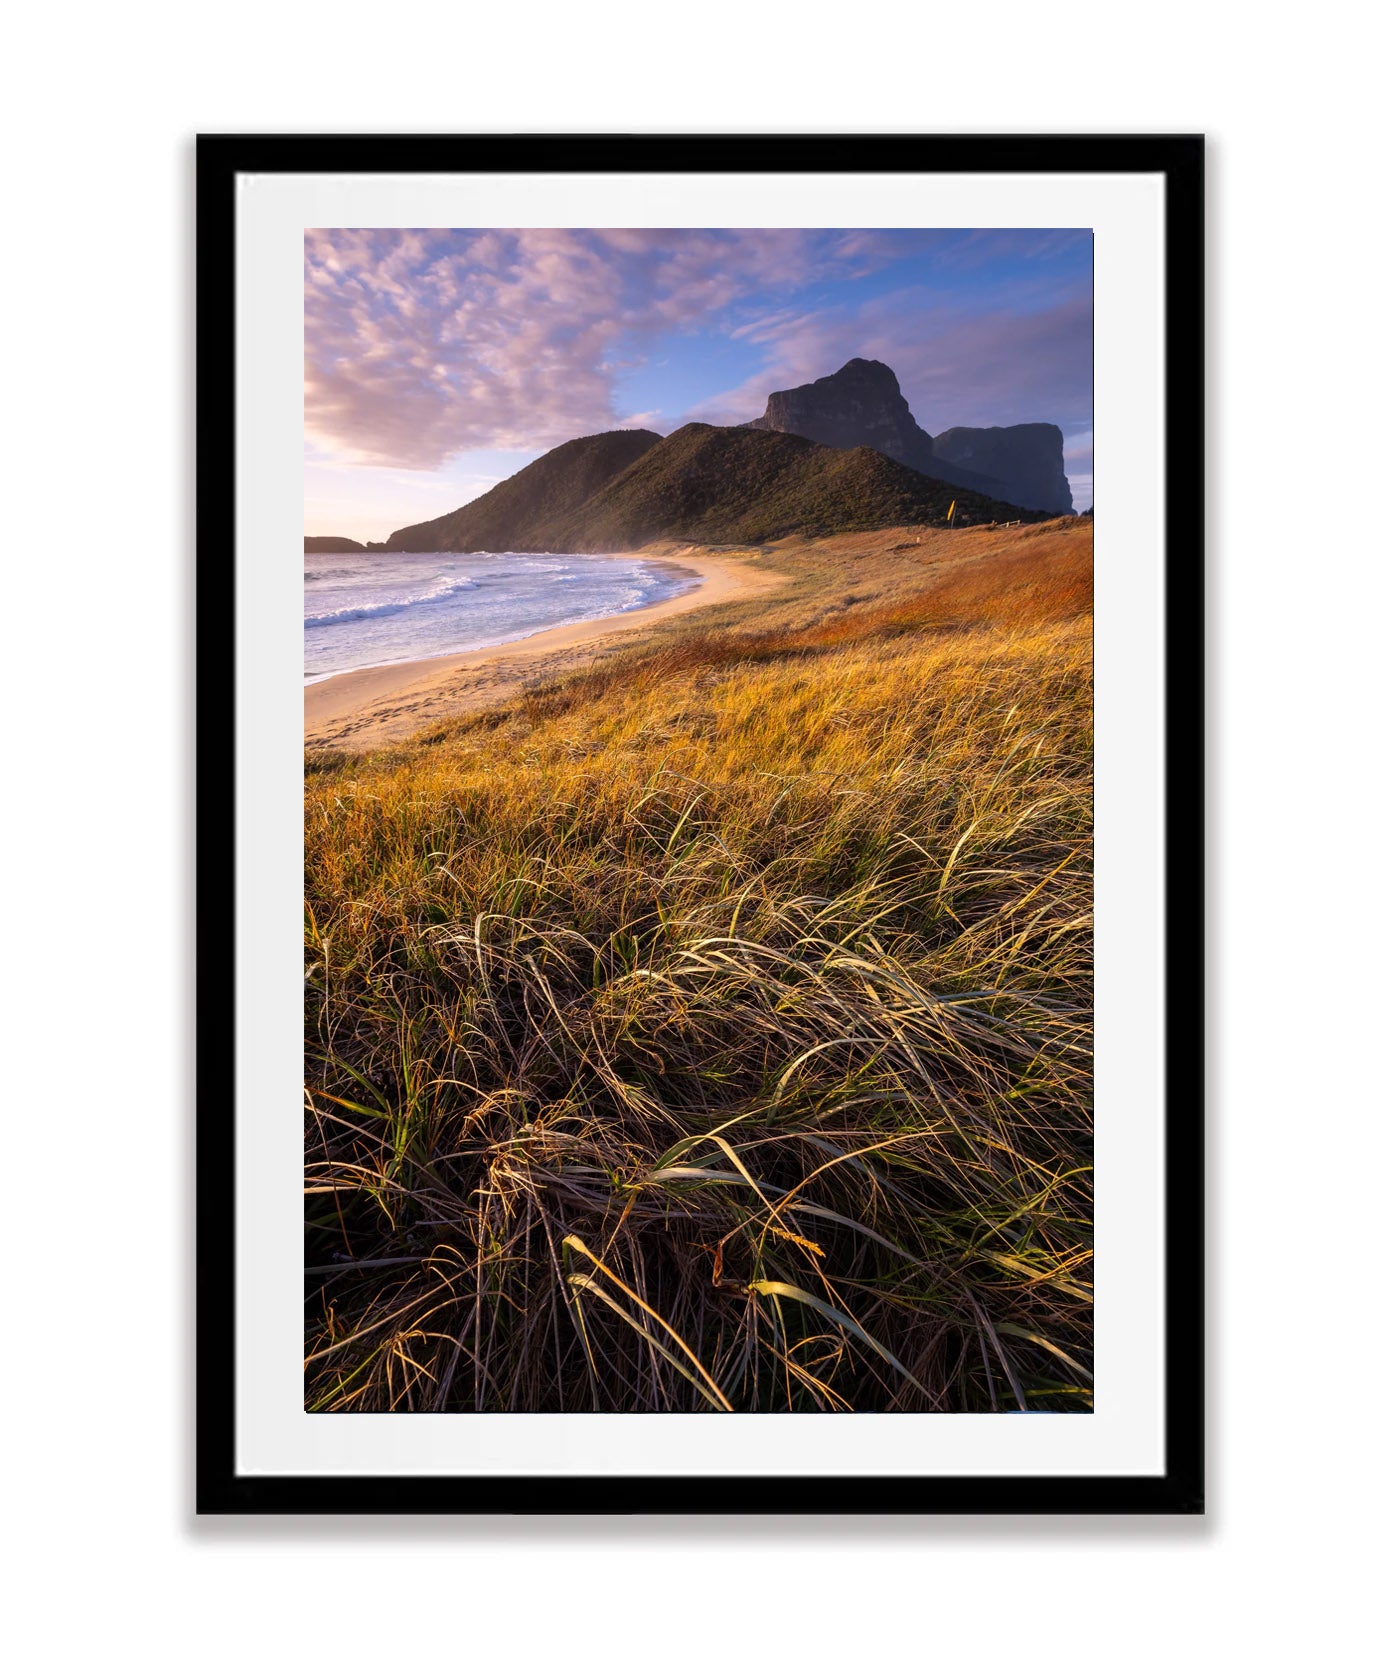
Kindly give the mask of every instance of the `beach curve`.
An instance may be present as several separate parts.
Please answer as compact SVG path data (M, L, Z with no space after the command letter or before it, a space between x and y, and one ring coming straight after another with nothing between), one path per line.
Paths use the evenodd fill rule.
M701 579L697 587L646 607L547 629L491 647L348 671L311 684L304 689L304 744L309 747L359 750L395 743L446 717L498 703L529 681L553 675L605 654L661 620L698 608L748 599L786 581L782 574L755 569L746 558L695 553L677 544L671 552L618 555L652 564L680 567Z

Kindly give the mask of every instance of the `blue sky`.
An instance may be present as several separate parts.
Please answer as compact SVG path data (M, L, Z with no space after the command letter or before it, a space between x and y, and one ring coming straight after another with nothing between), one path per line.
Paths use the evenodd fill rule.
M570 437L638 425L665 433L691 420L736 424L761 414L768 394L831 372L856 355L890 364L919 423L933 435L949 426L1053 421L1066 433L1066 465L1077 508L1092 505L1092 234L1082 230L321 230L306 236L306 532L381 541L395 527L445 513Z

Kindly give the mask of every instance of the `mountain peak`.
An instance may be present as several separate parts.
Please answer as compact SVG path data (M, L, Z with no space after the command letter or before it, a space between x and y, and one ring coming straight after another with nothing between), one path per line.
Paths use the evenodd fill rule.
M868 380L884 380L889 385L897 385L898 381L888 361L877 361L871 356L852 356L849 361L844 361L835 372L826 376L830 380L838 380L845 375L860 375Z
M927 453L927 436L917 425L901 392L897 377L887 365L873 360L853 357L836 372L802 386L770 394L764 416L750 424L754 429L795 434L836 448L871 447L903 463L927 472L922 459Z
M898 380L893 369L879 360L855 357L848 360L831 378L842 378L848 376L857 376L875 382L889 384L898 390Z
M834 373L795 388L771 393L763 416L749 424L752 429L795 434L840 449L866 446L922 473L1028 509L1072 512L1072 500L1063 469L1062 441L1058 428L1042 423L1002 428L955 428L935 440L916 422L893 369L876 359L852 358Z

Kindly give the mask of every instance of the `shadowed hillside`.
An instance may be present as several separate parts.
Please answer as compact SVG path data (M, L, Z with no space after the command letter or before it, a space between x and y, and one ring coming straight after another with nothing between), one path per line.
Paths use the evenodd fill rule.
M898 525L942 523L955 499L961 514L975 523L1024 518L1023 510L925 476L870 448L834 449L791 434L692 423L667 437L556 528L557 547L583 552L629 548L659 540L741 543L767 542L791 535L817 536Z
M392 533L388 547L408 551L481 551L602 552L633 549L656 541L750 543L914 524L942 525L956 500L959 523L979 524L1035 518L1023 509L922 474L869 447L835 449L794 434L692 423L663 439L648 431L606 433L562 445L452 514Z
M603 485L632 464L660 440L658 434L644 430L607 432L573 440L557 447L473 501L444 516L393 532L387 545L390 550L417 552L471 552L546 551L560 547L555 537L561 518L575 511Z

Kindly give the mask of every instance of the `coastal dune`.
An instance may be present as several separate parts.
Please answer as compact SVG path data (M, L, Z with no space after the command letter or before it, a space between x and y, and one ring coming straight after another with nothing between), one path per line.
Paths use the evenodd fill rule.
M306 1408L316 1413L1086 1412L1093 1407L1093 521L1069 518L1000 528L904 526L697 553L693 543L651 547L646 558L705 568L706 587L643 615L560 632L557 653L495 649L366 704L346 735L401 729L445 703L440 720L387 750L310 752L304 768L308 987ZM487 710L471 683L503 684L522 683Z

